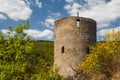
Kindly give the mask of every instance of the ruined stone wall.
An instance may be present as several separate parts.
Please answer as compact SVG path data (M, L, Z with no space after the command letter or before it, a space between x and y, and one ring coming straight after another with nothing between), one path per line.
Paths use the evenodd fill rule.
M77 65L81 63L82 60L85 55L86 53L87 55L87 50L88 46L96 42L96 22L93 20L88 18L78 17L65 17L67 18L62 18L58 20L55 21L55 38L54 42L55 40L54 47L55 45L54 54L54 67L59 67L59 74L65 77L67 77L71 76L75 74L75 71L71 68L74 68L75 69ZM81 26L77 27L77 20L81 21L80 22L79 25ZM64 52L63 50L64 48Z

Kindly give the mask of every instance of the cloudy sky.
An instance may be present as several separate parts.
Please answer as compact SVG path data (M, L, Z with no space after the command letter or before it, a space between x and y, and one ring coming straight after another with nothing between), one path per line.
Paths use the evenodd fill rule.
M116 31L120 30L120 0L0 0L0 31L1 31L5 34L8 28L8 26L15 26L19 23L22 23L29 18L30 23L30 27L28 30L24 31L30 36L37 40L54 40L54 22L55 20L63 17L72 16L76 16L77 12L79 12L80 16L85 17L91 18L97 21L97 41L99 36L103 36L105 31L111 31L113 27L115 30Z

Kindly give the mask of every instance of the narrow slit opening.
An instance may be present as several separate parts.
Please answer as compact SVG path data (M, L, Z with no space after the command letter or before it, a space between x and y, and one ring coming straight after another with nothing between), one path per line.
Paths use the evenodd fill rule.
M80 19L77 19L77 22L80 22Z
M64 52L64 46L62 46L61 51L63 54Z
M90 51L89 47L87 47L87 48L87 52L89 55Z

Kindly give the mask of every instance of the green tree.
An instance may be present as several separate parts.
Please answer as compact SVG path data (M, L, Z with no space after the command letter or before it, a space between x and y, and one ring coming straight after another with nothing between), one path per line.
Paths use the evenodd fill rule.
M0 34L0 80L20 80L30 78L30 75L34 72L31 66L31 58L30 60L29 56L32 55L32 51L33 41L32 42L31 38L27 37L25 33L24 34L24 30L28 29L29 27L29 23L28 21L24 24L18 24L14 30L12 27L9 27L9 29L7 33L7 37L3 37L5 36L1 33Z
M54 49L53 42L39 42L35 41L35 42L24 33L24 29L25 30L29 28L29 23L28 21L24 23L26 24L19 24L14 28L10 26L7 33L7 36L4 36L1 32L0 35L0 80L65 80L60 76L58 75L57 71L55 72L52 71L53 61L53 53Z

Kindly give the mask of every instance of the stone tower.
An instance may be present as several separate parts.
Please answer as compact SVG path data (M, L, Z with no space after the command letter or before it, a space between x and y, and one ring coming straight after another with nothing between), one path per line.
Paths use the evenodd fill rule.
M66 78L72 76L73 74L74 76L76 72L74 71L78 64L80 64L83 59L84 56L88 53L89 53L89 48L88 46L95 43L96 41L96 21L93 20L88 18L81 17L77 17L72 16L70 17L61 18L61 19L55 21L55 38L54 43L55 41L54 46L55 46L54 53L54 67L59 67L59 71L58 73Z

